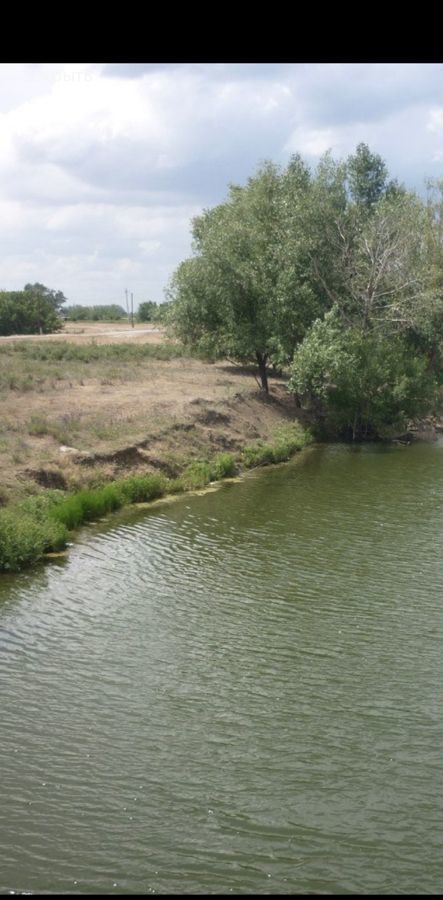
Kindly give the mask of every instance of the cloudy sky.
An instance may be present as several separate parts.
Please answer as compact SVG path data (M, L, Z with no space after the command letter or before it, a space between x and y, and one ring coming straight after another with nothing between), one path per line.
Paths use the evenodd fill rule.
M25 283L37 281L64 292L70 304L123 303L125 287L134 293L135 306L147 298L162 302L166 285L177 264L191 253L190 217L224 200L229 182L243 183L264 158L285 164L293 152L299 152L312 167L329 147L337 158L349 154L361 140L385 158L391 175L422 193L424 176L443 177L443 65L438 63L140 64L0 64L0 289L22 289Z

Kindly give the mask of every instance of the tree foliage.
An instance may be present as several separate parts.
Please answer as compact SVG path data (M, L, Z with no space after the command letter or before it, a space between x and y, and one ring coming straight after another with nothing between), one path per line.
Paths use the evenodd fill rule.
M382 158L377 154L373 154L365 143L360 143L357 147L354 155L349 156L347 163L347 175L350 193L353 200L356 204L369 208L382 198L387 188L387 179L388 173L386 165Z
M397 428L434 401L436 379L442 381L443 365L443 182L430 182L427 204L390 177L384 160L361 143L354 154L338 162L327 152L312 174L298 155L283 169L271 163L263 164L244 186L232 185L226 201L193 220L194 256L180 264L169 289L172 303L170 318L181 340L200 350L246 362L256 361L263 389L267 390L267 364L287 365L294 356L291 388L337 433L358 437L384 434L390 423Z
M55 311L60 311L62 305L66 302L66 298L62 292L47 288L46 286L37 282L33 284L29 283L24 286L24 291L31 294L36 297L40 297L47 301L52 306Z
M46 333L54 332L61 329L62 323L58 315L53 299L38 291L32 290L0 292L0 335Z
M158 314L159 309L159 305L154 301L146 301L139 304L137 315L138 321L143 322L152 322L156 321Z
M292 375L289 388L315 409L324 433L357 440L391 435L405 430L408 419L427 411L436 399L437 380L428 367L425 355L412 354L408 341L401 335L389 336L377 331L367 333L360 327L346 328L338 310L334 308L321 320L316 321L295 354L292 369Z
M294 157L284 171L271 163L265 163L244 187L233 185L225 202L194 219L193 232L195 256L181 264L171 282L170 297L175 301L173 319L177 335L186 343L217 355L227 355L243 362L256 361L260 375L262 387L268 390L266 367L269 361L288 361L312 319L320 310L305 275L301 221L306 207L310 184L309 172L298 157Z
M127 317L127 313L120 305L114 304L108 305L95 305L91 306L75 305L67 307L64 311L67 319L71 321L118 321Z

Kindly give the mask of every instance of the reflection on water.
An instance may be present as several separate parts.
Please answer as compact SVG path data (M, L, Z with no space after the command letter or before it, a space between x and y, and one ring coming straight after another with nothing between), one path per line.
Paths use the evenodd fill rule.
M2 773L0 890L57 891L88 893L136 892L183 893L439 893L443 885L441 862L442 714L440 687L442 680L441 600L442 596L442 445L426 445L407 448L325 447L306 452L289 465L257 473L205 496L187 497L144 514L129 512L116 524L90 531L65 559L0 583L0 680L2 695L0 738Z

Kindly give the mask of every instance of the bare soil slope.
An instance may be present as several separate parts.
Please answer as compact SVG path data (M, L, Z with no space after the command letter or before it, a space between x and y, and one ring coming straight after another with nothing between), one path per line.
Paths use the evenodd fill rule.
M283 380L271 378L269 398L263 396L252 373L228 363L212 364L186 357L169 360L144 359L135 365L117 358L98 363L62 362L56 370L40 362L34 363L28 379L22 371L20 378L12 373L0 393L0 502L8 503L42 487L78 488L125 474L132 470L159 471L174 475L191 459L208 457L222 450L236 452L260 439L269 440L281 422L294 419L298 412ZM64 332L63 339L73 341L121 342L121 335L115 335L113 325L105 329L102 323L94 323L94 328L88 324L83 334ZM126 340L166 342L162 332L143 332L140 327L138 336ZM49 342L58 335L43 338Z

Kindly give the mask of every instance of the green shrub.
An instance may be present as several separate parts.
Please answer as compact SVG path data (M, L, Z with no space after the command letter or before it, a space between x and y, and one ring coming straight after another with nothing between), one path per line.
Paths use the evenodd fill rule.
M60 522L70 530L77 528L85 522L101 517L121 507L126 501L122 490L118 484L114 483L93 489L85 489L67 498L52 508L50 514L56 521Z
M242 461L246 468L274 464L288 460L296 452L308 444L312 439L310 433L304 429L297 422L292 424L280 427L275 433L275 442L272 444L266 444L260 441L255 446L247 447L243 450Z
M38 561L45 552L52 550L61 550L66 546L68 534L66 529L61 523L45 518L38 519L16 507L16 510L0 510L0 571L17 571Z
M322 436L337 437L353 440L362 440L382 438L404 431L410 418L427 413L435 407L437 383L436 376L430 369L426 355L415 350L410 341L399 335L386 336L376 330L366 332L361 327L345 328L337 312L334 308L321 320L316 320L295 352L289 389L299 395L316 413L318 431Z
M64 524L48 517L48 518L42 520L39 524L41 530L41 534L43 542L43 552L56 552L66 548L68 540L68 529Z
M168 481L163 475L150 474L146 475L134 475L116 483L125 503L147 502L162 496L166 491L168 487Z
M181 476L181 480L184 490L194 490L204 488L212 479L212 474L211 465L207 462L200 462L196 461L188 465Z
M84 521L82 505L78 495L73 495L65 500L58 506L54 508L51 514L54 519L64 525L69 530L77 529L82 523Z
M244 448L242 455L242 461L246 468L251 468L257 466L266 465L274 463L274 448L270 445L261 442L254 446Z
M31 564L39 559L44 551L44 544L38 524L28 517L10 514L9 510L0 512L0 571L18 570L27 564Z
M225 452L217 455L214 459L212 465L212 473L215 480L221 479L234 476L236 473L237 469L235 460L232 454Z
M185 492L187 489L183 480L183 476L177 476L179 477L172 478L168 480L168 486L167 490L169 494L176 494Z
M205 487L208 483L234 475L236 471L236 464L233 456L229 453L221 453L216 455L212 461L196 461L189 464L179 478L175 480L179 482L180 490L193 490Z
M47 490L29 497L19 503L18 509L22 512L38 521L46 520L50 511L56 506L63 502L66 496L65 491L54 489L47 489Z

